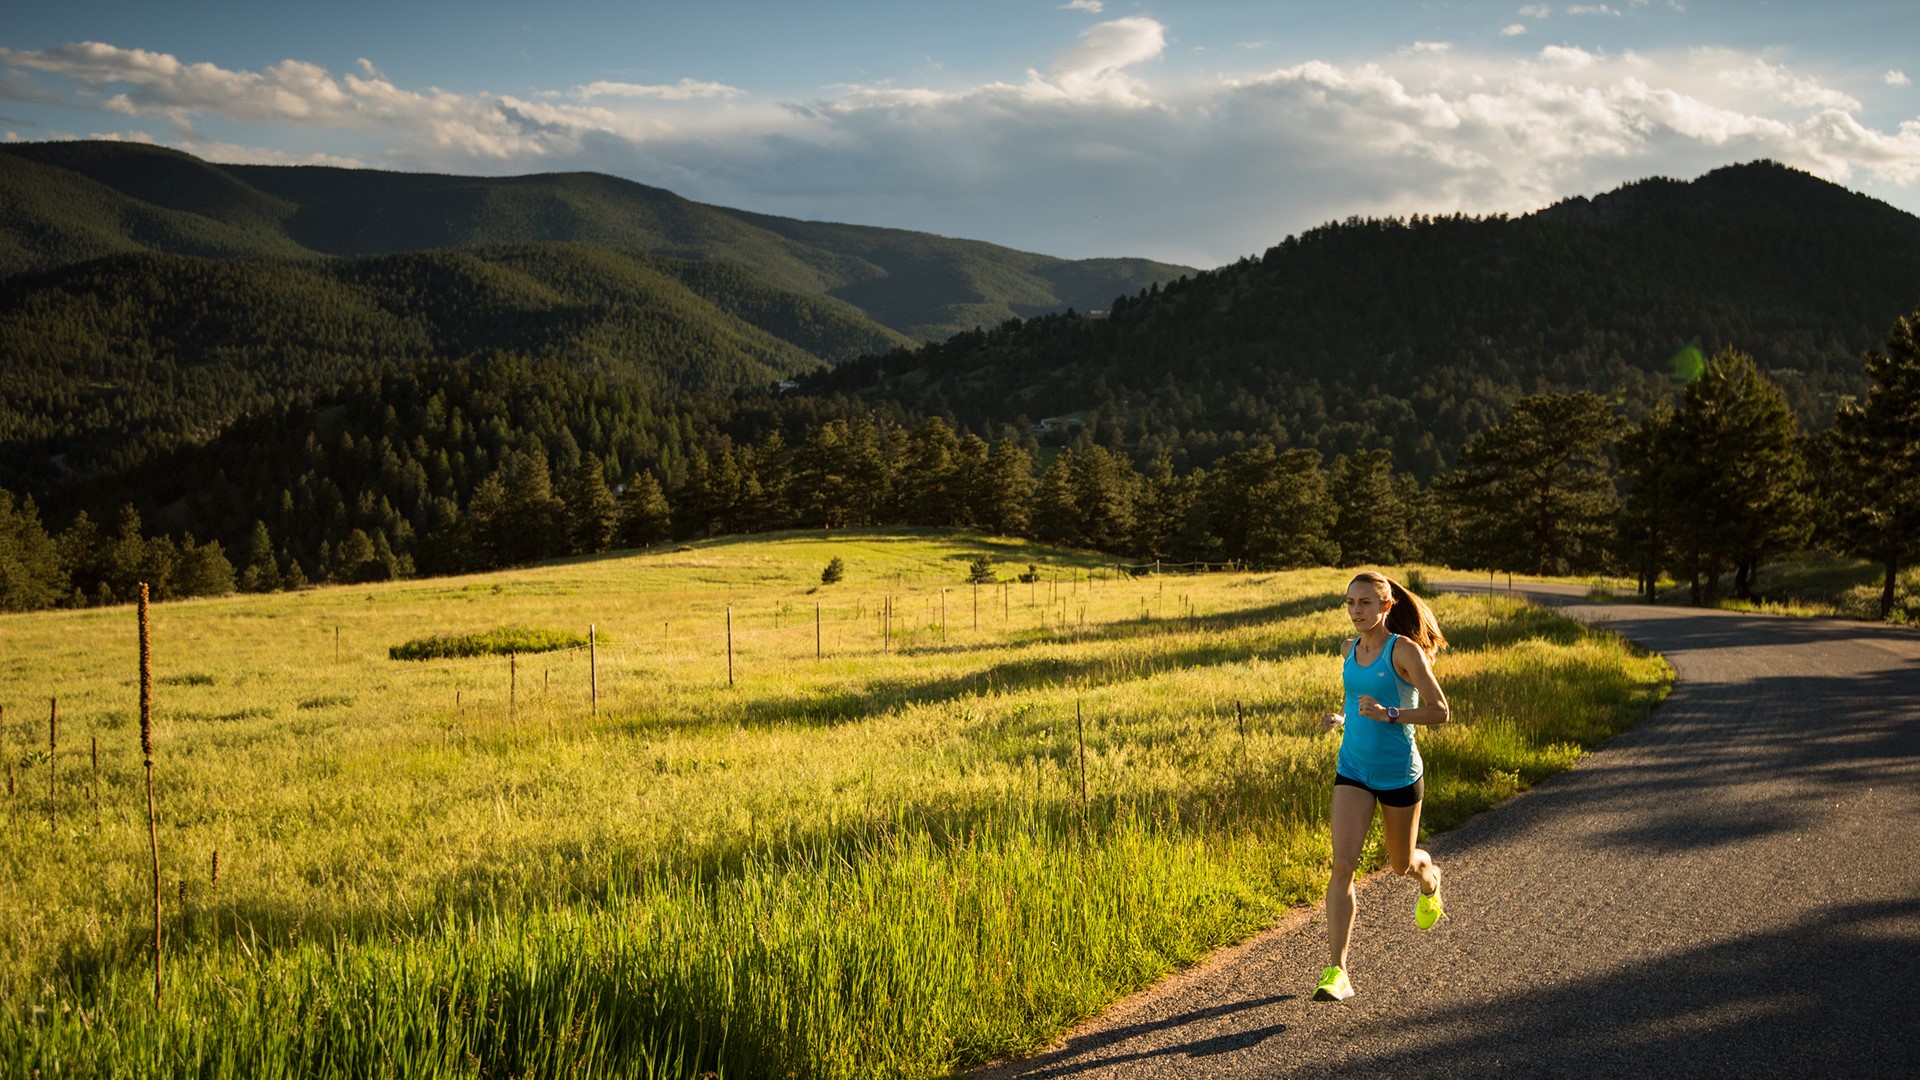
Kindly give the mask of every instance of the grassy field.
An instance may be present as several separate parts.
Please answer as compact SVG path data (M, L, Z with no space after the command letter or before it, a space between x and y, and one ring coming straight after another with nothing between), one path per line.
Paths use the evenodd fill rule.
M153 1005L151 872L138 733L136 619L131 607L0 617L0 755L12 768L0 860L0 1059L7 1074L177 1076L548 1075L929 1076L1039 1045L1103 1005L1319 897L1327 865L1326 795L1336 743L1317 734L1317 715L1337 703L1344 571L1127 578L1080 554L945 533L853 532L733 540L479 576L155 606L156 775L166 956L162 1007ZM1670 684L1666 665L1602 634L1506 600L1439 598L1434 606L1455 643L1436 664L1457 722L1420 738L1430 767L1426 823L1441 829L1514 793L1645 714ZM507 658L394 661L388 649L418 639L518 629L587 635L595 645ZM967 564L984 553L1006 578L1037 565L1033 583L966 586ZM48 756L49 698L59 698L59 743ZM847 579L821 587L820 570L838 555Z

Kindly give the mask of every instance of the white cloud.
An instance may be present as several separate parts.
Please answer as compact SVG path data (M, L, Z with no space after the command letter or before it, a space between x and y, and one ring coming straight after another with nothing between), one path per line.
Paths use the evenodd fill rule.
M1542 48L1539 55L1543 62L1559 67L1570 68L1584 68L1592 66L1596 61L1596 57L1577 47L1551 45Z
M1546 4L1523 6L1517 9L1517 13L1523 16L1538 19L1543 19L1550 16L1552 10Z
M1856 111L1861 108L1860 102L1843 92L1821 85L1817 80L1793 74L1783 67L1759 58L1744 62L1736 55L1724 50L1694 50L1694 57L1718 69L1718 78L1729 87L1753 91L1788 105Z
M1527 29L1525 25L1518 23L1514 23L1506 26L1500 31L1501 35L1509 37L1522 35L1526 33Z
M1103 0L1070 0L1070 2L1060 6L1065 10L1076 10L1100 15L1104 10Z
M1411 45L1401 50L1402 55L1431 54L1444 54L1452 49L1451 43L1445 42L1416 41Z
M1769 157L1837 181L1920 186L1920 120L1886 131L1861 122L1862 105L1821 72L1780 62L1777 55L1726 49L1616 53L1553 44L1523 57L1413 48L1366 63L1310 62L1179 77L1154 64L1167 50L1167 29L1153 18L1129 17L1090 25L1026 78L942 87L882 83L829 87L813 102L768 102L720 83L598 84L520 96L401 87L368 62L340 75L293 59L258 71L233 71L105 44L0 53L0 71L33 72L49 85L79 83L68 103L173 125L172 144L218 160L354 163L454 172L513 173L555 168L600 170L668 188L697 200L801 217L909 227L1072 256L1142 254L1208 266L1263 248L1290 232L1354 213L1519 212L1649 175L1687 176L1725 163ZM274 132L325 129L336 157L256 134L214 143L193 129L210 116ZM1212 63L1254 65L1261 53L1233 50Z
M1901 70L1889 70L1884 76L1884 82L1889 85L1898 86L1909 86L1912 80Z
M1617 9L1605 4L1590 5L1582 4L1578 4L1565 7L1565 14L1579 16L1597 15L1619 17L1623 14Z
M1058 52L1048 77L1029 70L1029 93L1042 99L1057 96L1072 101L1110 101L1132 105L1146 104L1141 82L1125 74L1125 69L1162 55L1166 42L1164 26L1152 18L1133 16L1096 24L1081 33L1079 42Z
M683 78L674 84L656 85L606 81L597 81L575 89L575 96L584 100L600 97L650 98L660 100L681 101L711 98L735 98L743 95L745 91L722 83L698 81L690 78Z

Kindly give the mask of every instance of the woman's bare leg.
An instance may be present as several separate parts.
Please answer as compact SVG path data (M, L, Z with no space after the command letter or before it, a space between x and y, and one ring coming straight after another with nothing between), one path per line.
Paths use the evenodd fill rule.
M1384 839L1391 866L1398 875L1417 877L1422 893L1431 894L1440 886L1440 872L1428 852L1417 847L1418 828L1422 804L1416 803L1409 807L1380 806Z
M1333 789L1331 812L1333 864L1325 899L1330 964L1345 969L1355 907L1354 881L1366 836L1374 815L1375 797L1365 789L1339 783Z

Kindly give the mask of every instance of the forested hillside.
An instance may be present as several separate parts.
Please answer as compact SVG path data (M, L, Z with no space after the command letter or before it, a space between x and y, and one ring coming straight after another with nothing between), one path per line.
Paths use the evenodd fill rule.
M906 340L841 306L770 288L731 264L665 260L582 244L487 247L331 261L287 262L129 254L0 282L0 462L16 478L122 471L176 445L208 438L239 417L308 397L329 395L372 365L434 357L509 355L558 358L649 393L730 393L895 345Z
M132 252L9 280L0 287L0 608L115 600L136 580L164 582L163 595L445 572L713 533L875 524L966 525L1148 559L1288 565L1433 559L1546 571L1605 568L1681 575L1710 600L1723 570L1746 595L1764 558L1812 539L1881 560L1890 583L1909 559L1911 530L1856 493L1909 487L1915 321L1899 319L1920 299L1920 220L1794 171L1766 163L1722 170L1689 184L1655 179L1519 219L1350 220L1289 238L1258 258L1125 297L1107 318L1055 314L916 346L841 306L772 287L733 264L636 255L589 243L510 244L340 259L209 258ZM298 202L293 190L266 204L232 188L208 195L236 229Z
M1188 268L1138 259L1066 260L982 243L906 231L786 219L694 203L668 192L597 173L484 178L301 166L215 165L172 150L126 143L64 142L0 145L0 276L55 267L109 254L136 251L221 257L357 256L483 245L568 242L681 259L733 263L772 287L856 309L875 321L917 340L934 340L981 325L1072 307L1105 307L1114 297L1188 272Z
M1590 201L1579 198L1523 218L1352 219L1288 238L1263 256L1145 291L1116 304L1109 320L1041 318L894 353L821 374L810 387L897 401L978 427L1069 414L1089 421L1097 441L1147 459L1164 449L1178 465L1198 464L1259 441L1339 452L1379 447L1422 477L1446 467L1459 447L1523 395L1544 390L1595 390L1638 418L1672 390L1675 362L1732 347L1745 351L1782 387L1804 426L1823 427L1840 397L1860 390L1860 356L1920 295L1920 218L1777 164L1759 163L1719 170L1691 183L1649 179Z

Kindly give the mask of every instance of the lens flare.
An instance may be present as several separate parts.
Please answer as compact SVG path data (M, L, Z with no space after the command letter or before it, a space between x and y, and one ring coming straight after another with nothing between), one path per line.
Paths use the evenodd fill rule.
M1670 359L1671 376L1678 382L1689 383L1699 380L1704 370L1704 360L1700 349L1696 346L1689 344L1677 351Z

